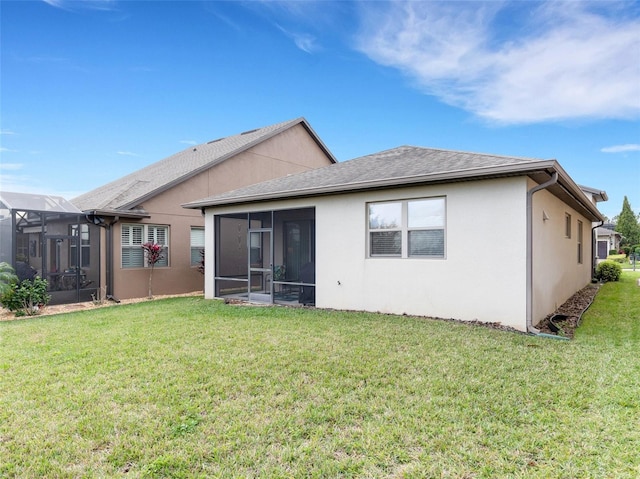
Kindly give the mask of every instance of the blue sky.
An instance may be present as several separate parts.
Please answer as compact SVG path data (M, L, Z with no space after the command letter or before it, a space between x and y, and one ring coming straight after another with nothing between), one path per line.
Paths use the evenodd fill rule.
M303 116L340 161L403 145L412 145L558 160L577 183L607 191L610 200L599 207L609 217L619 214L625 194L636 212L640 211L640 2L459 2L253 1L249 2L65 0L1 1L0 6L1 47L0 94L0 189L7 191L55 194L69 199L195 144Z

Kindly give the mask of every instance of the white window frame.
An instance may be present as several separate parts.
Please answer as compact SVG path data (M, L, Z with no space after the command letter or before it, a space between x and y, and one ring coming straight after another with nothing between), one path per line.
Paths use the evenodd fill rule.
M201 260L200 251L203 251L205 247L205 227L191 227L190 232L190 266L195 267L200 266Z
M163 267L169 267L169 239L170 229L168 225L136 224L122 224L121 229L121 266L123 269L146 268L151 266L148 262L143 250L142 249L142 244L149 242L160 244L162 247L162 254L163 258L155 264L154 268ZM138 248L141 254L142 264L138 262L134 265L125 264L125 250L130 250L137 253ZM138 230L141 234L132 234ZM125 237L126 231L129 231L126 238ZM126 243L125 239L129 239Z
M579 220L577 220L577 256L578 264L583 264L583 222Z
M370 202L366 204L367 241L366 252L367 258L387 258L420 259L446 259L446 250L447 240L446 236L447 226L447 210L446 197L442 196L435 197L426 197L397 200ZM409 249L409 240L410 234L415 231L442 231L443 237L442 253L433 255L421 254L410 254ZM430 202L428 201L442 202L442 223L435 225L409 226L409 205L413 203L424 202ZM378 228L371 228L371 207L377 205L400 205L401 209L401 224ZM382 232L401 232L401 244L400 253L378 254L372 254L372 233L379 233Z
M572 219L571 214L567 213L565 213L565 238L570 239L572 234Z

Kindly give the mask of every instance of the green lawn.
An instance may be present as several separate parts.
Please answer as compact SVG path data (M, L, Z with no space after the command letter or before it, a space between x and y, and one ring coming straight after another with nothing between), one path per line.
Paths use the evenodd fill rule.
M422 478L640 478L640 289L635 282L640 273L624 272L621 282L603 285L573 341L560 341L448 322L406 317L300 309L236 306L194 297L152 301L55 316L0 323L0 477L227 477L303 478L311 477Z

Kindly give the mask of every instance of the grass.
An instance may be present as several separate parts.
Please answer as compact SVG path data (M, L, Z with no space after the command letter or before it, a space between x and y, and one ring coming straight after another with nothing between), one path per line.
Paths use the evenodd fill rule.
M416 318L301 309L236 306L195 298L176 298L40 318L0 323L0 477L213 477L324 478L328 477L449 478L634 478L640 476L640 288L634 284L640 273L624 272L621 282L604 284L572 342L557 341L462 324Z

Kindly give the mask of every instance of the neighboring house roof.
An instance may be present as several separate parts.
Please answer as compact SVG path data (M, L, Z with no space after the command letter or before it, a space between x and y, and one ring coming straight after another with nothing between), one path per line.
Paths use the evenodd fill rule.
M597 227L596 230L596 235L599 236L605 236L609 237L612 236L617 236L622 237L621 233L612 230L607 228L601 227Z
M63 213L81 213L81 211L68 201L62 197L57 196L33 194L5 192L0 192L0 203L10 210L37 211L41 211Z
M600 202L609 200L608 199L608 197L605 191L602 191L598 189L582 185L579 185L581 189L585 194L590 195L593 197L596 202Z
M188 208L197 208L290 198L323 195L411 185L445 183L468 180L527 175L539 184L547 181L555 171L559 174L558 184L548 187L551 192L593 220L603 220L598 210L563 169L556 160L545 160L408 146L402 146L351 160L256 184L183 205Z
M304 127L327 156L334 162L336 161L331 153L303 117L292 120L249 131L190 147L169 157L91 191L71 200L79 208L84 211L97 211L114 214L123 210L129 210L139 205L145 200L158 194L228 159L288 129L300 124Z

